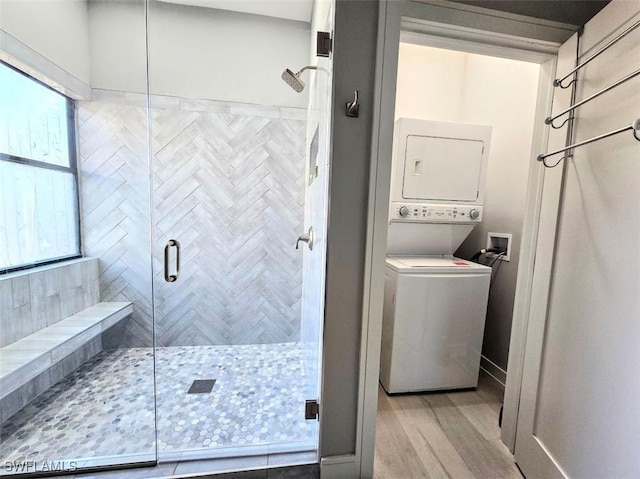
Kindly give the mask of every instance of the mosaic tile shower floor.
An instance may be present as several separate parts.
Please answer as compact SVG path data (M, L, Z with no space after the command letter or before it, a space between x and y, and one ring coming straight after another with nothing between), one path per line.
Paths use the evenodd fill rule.
M158 449L159 454L203 449L289 443L313 443L316 422L304 420L305 377L302 365L302 351L298 343L260 345L171 347L157 349ZM0 438L1 461L30 460L50 461L154 453L155 441L153 390L153 357L151 348L133 348L101 352L65 379L48 390L3 425ZM211 393L186 394L194 380L216 379Z

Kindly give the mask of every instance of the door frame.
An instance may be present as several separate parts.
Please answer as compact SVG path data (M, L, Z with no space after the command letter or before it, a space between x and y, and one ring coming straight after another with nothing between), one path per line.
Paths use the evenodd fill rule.
M398 52L401 30L428 36L431 46L502 56L541 64L538 98L530 164L527 195L513 319L503 421L502 441L514 452L527 329L534 286L548 285L551 270L538 269L534 278L535 263L552 264L553 252L541 246L548 244L540 237L555 239L555 224L541 224L541 211L557 217L561 185L559 181L544 181L548 174L556 178L558 173L544 168L535 158L548 145L549 131L543 121L551 109L558 47L573 34L576 28L568 25L443 1L382 0L379 16L372 140L372 152L369 187L361 343L356 450L359 477L373 477L377 403L388 210L390 190L391 166Z

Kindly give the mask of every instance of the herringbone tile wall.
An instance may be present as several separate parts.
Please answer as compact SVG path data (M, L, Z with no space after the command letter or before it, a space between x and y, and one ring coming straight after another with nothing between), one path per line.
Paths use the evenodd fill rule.
M78 145L81 216L84 252L87 256L99 258L101 301L131 301L133 305L133 314L103 337L105 348L117 346L150 347L153 343L151 266L150 255L150 197L147 137L147 116L144 108L133 107L101 101L78 103L77 115L78 129Z
M300 339L301 252L294 249L295 240L303 229L306 112L292 109L162 97L152 98L153 195L153 258L156 332L157 346L221 344L250 344L296 341ZM96 101L80 103L78 110L82 213L85 253L99 258L102 301L128 300L134 302L134 312L126 325L106 338L107 345L150 346L152 337L151 268L149 253L149 200L146 111L137 95L98 92ZM171 238L181 241L181 275L177 283L164 283L162 259L164 245Z

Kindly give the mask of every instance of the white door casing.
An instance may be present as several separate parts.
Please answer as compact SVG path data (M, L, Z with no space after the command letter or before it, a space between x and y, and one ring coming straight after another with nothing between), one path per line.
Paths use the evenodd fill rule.
M543 185L537 228L535 261L533 271L528 317L528 331L522 341L514 346L521 348L518 352L523 361L523 375L528 380L522 380L521 389L508 401L520 401L516 406L518 416L512 426L516 435L515 450L521 461L530 459L541 467L545 477L563 477L556 465L548 458L547 453L531 432L533 417L524 411L529 408L527 399L538 385L531 381L536 342L541 340L544 333L544 320L540 329L540 319L545 317L551 272L563 173L565 163L561 163L556 169L542 169ZM559 49L557 71L567 71L574 67L576 37L574 36ZM571 94L570 89L555 89L553 97L553 111L561 111L570 105ZM547 148L554 149L564 146L566 139L566 127L558 130L550 129ZM507 389L513 386L516 380L508 374ZM505 404L505 408L512 406L510 402ZM517 339L512 337L512 347ZM545 168L539 163L538 169ZM513 336L518 329L514 328ZM523 417L531 417L529 421Z

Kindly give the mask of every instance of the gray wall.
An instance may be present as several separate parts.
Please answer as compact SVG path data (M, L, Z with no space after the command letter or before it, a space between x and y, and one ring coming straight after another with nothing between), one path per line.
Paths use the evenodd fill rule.
M340 1L336 2L333 63L334 71L334 87L332 140L333 144L331 174L328 236L326 308L324 339L321 457L355 453L362 305L369 169L373 112L373 98L378 12L378 2L371 0L357 1ZM360 118L347 118L344 114L345 103L352 100L354 90L359 90L361 99Z
M556 0L541 0L533 1L511 0L453 0L457 3L462 3L479 7L493 9L510 13L544 19L580 26L584 24L606 5L611 0L576 0L560 2Z

